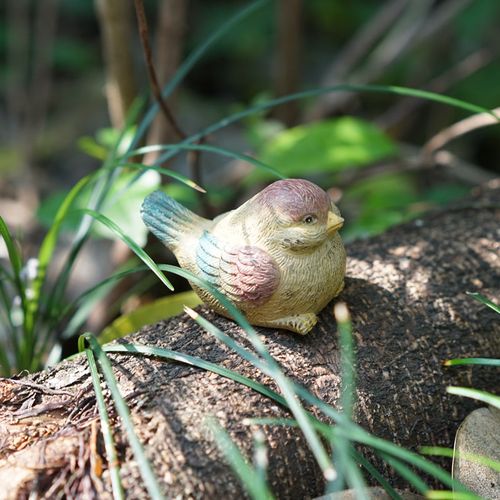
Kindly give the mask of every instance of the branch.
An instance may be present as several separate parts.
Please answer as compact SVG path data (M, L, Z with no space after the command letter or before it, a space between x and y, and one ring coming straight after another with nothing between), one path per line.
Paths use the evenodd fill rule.
M145 14L143 0L135 0L135 7L138 23L139 32L144 53L151 87L154 96L167 121L181 140L187 138L187 134L181 129L162 96L152 58L152 52L149 40L149 34L146 16Z
M433 137L423 146L422 151L423 157L429 157L437 150L443 147L444 145L458 137L477 129L492 125L499 124L500 120L498 116L500 113L500 106L491 111L498 117L496 118L488 113L479 113L459 121L444 129Z

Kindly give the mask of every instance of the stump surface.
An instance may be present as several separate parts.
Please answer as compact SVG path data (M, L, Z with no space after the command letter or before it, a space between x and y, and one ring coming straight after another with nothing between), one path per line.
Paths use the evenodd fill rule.
M442 361L458 357L498 357L500 353L500 327L496 314L467 296L465 291L479 291L493 299L499 297L499 188L484 190L466 204L397 227L380 236L349 244L346 286L338 300L346 302L352 314L357 358L357 421L370 432L410 448L426 445L452 446L456 429L466 414L479 405L474 401L445 394L446 385L459 385L488 390L498 389L498 375L491 367L443 368ZM270 400L237 383L196 368L145 357L111 354L121 393L126 397L137 431L168 498L240 498L245 493L220 454L203 420L213 414L231 434L235 442L250 456L253 430L242 422L248 417L289 417L288 413ZM85 360L82 356L19 380L0 381L0 484L5 485L4 498L24 498L32 488L50 497L59 493L68 497L111 498L111 489L91 380ZM321 314L318 326L305 338L282 331L259 329L271 354L279 361L286 373L333 406L339 400L340 364L335 324L331 303ZM269 481L278 498L304 498L322 495L323 479L298 429L264 426L269 455ZM212 337L185 314L145 328L123 341L163 347L201 357L277 388L272 381ZM148 498L119 419L114 420L116 436L124 485L128 498ZM249 345L242 330L234 323L200 307L199 311L242 344ZM388 470L383 470L395 485L405 485ZM368 449L367 458L374 458Z

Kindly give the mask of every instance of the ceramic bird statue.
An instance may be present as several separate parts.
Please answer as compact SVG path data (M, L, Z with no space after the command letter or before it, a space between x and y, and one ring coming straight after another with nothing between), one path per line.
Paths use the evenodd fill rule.
M341 292L344 285L346 258L344 247L338 231L344 223L339 211L325 191L309 181L300 179L288 179L275 182L264 189L238 208L210 220L200 217L159 190L144 199L141 214L146 226L173 252L181 266L210 283L227 296L246 316L251 324L288 330L301 334L307 334L317 322L316 314ZM220 314L228 315L220 303L208 292L192 284L194 289L203 301Z

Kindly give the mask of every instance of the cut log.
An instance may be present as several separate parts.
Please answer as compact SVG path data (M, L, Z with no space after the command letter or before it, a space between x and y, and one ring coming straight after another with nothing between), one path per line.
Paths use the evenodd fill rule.
M461 421L478 403L446 394L447 385L459 385L488 390L498 389L498 373L491 367L442 367L443 360L459 357L498 357L500 349L500 325L494 312L466 296L465 291L478 291L492 298L499 298L499 205L500 186L484 189L464 205L431 214L367 240L348 245L348 275L345 288L338 300L346 302L351 312L357 349L357 393L356 420L369 432L415 450L422 445L453 446L454 435ZM237 383L199 369L146 357L115 354L111 356L121 392L128 402L137 431L167 498L240 498L245 493L218 450L204 422L207 416L214 415L246 454L251 457L253 429L243 423L246 417L289 417L287 411L265 397ZM51 496L110 498L111 488L92 384L83 355L19 380L0 381L0 484L10 484L5 498L26 498L31 490ZM322 313L317 327L305 338L282 331L258 328L267 347L288 375L334 406L339 398L339 350L331 304ZM283 427L265 426L264 431L268 448L270 485L278 498L304 498L322 495L324 480L299 430ZM203 330L185 314L148 327L123 341L165 347L209 360L277 388L273 382ZM124 485L129 498L149 498L119 419L113 419ZM200 312L242 344L248 345L245 335L236 324L200 307ZM396 486L408 486L368 450L363 451ZM108 394L109 409L114 416L112 404Z

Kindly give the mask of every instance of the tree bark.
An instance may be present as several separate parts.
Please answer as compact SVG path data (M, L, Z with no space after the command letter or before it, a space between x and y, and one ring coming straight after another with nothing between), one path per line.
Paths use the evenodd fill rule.
M156 42L156 68L159 82L162 87L173 77L179 66L183 56L188 9L188 0L163 0L159 6ZM171 124L166 121L164 116L160 114L155 118L148 135L147 144L165 144L177 142L179 138ZM166 101L175 116L178 97L178 89ZM153 152L145 155L145 163L154 164L160 152Z
M370 239L349 244L346 287L340 297L351 309L357 350L357 391L356 420L368 431L412 449L425 445L452 446L456 429L466 414L479 405L475 401L448 395L444 388L450 384L488 390L498 389L498 373L487 367L444 368L442 360L459 357L495 357L500 351L500 327L495 313L465 295L465 291L478 291L492 298L499 297L499 249L498 229L500 184L495 188L483 190L466 204L431 214ZM241 385L199 369L139 356L112 355L115 374L131 411L134 423L167 497L198 498L237 498L245 496L239 483L225 463L203 421L209 415L215 415L248 456L252 451L252 429L242 423L246 417L286 417L288 413L266 398ZM111 490L93 391L86 362L82 356L17 381L4 379L0 384L0 484L9 486L5 498L24 498L32 488L40 494L110 498ZM266 346L288 374L324 400L335 405L339 397L339 351L331 305L322 312L318 326L306 337L260 328ZM298 429L266 426L264 430L269 454L269 481L277 498L307 498L322 494L323 479ZM183 315L151 326L131 336L125 341L165 347L207 359L274 387L274 383L213 338L187 316ZM114 419L115 438L118 442L123 481L129 498L148 498L119 419ZM203 314L241 343L248 344L243 333L233 322L202 309ZM397 487L405 484L387 467L376 460L370 450L363 451Z
M110 117L113 127L120 129L125 123L127 112L130 106L137 95L134 66L132 57L131 42L133 34L131 20L131 3L118 0L95 0L96 8L101 29L103 52L106 63L106 92Z

